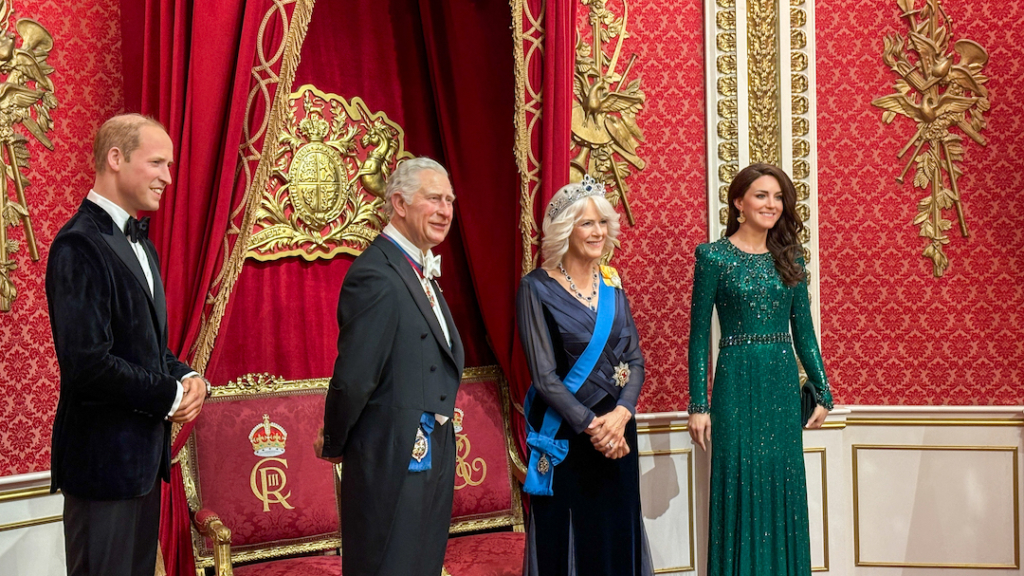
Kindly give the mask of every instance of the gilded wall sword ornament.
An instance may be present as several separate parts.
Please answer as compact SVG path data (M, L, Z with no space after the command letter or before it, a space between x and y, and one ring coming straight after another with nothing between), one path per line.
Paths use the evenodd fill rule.
M626 179L631 173L629 166L641 171L647 163L637 155L637 148L643 140L643 134L635 119L646 101L638 79L630 79L630 74L637 58L636 54L631 55L622 72L618 73L624 39L629 37L627 30L629 8L626 0L622 1L623 17L617 17L607 6L608 0L581 0L589 9L589 22L592 28L592 45L585 44L580 36L577 41L574 80L574 100L572 112L572 147L577 149L570 168L570 181L579 183L587 173L606 186L608 199L615 205L620 202L631 226L635 224L628 196L629 191Z
M53 150L54 146L46 134L54 128L50 112L58 104L50 76L55 70L46 62L54 43L53 38L45 28L34 20L27 18L18 19L14 26L16 34L8 30L13 8L6 0L0 0L0 164L4 173L0 176L0 312L10 311L17 294L17 289L10 277L18 265L13 255L19 248L18 242L8 237L7 227L22 226L30 259L37 262L40 258L25 191L30 184L22 170L29 168L30 153L27 136L15 131L15 126L21 125L46 148Z
M413 157L404 147L404 131L382 112L371 112L362 99L355 97L349 101L337 95L323 92L311 85L305 85L290 95L289 123L279 136L275 168L257 214L253 233L249 239L247 256L263 262L291 256L300 256L307 260L329 259L340 253L359 254L381 231L386 217L383 212L386 180L399 161Z
M906 40L898 34L884 38L883 60L898 77L894 86L897 93L875 99L872 104L885 110L881 119L888 125L899 114L911 118L919 125L916 134L896 155L900 159L913 147L913 151L896 180L901 184L911 165L917 162L913 185L929 191L918 203L918 213L912 223L920 227L919 236L929 239L922 256L932 260L934 277L941 277L950 264L942 248L951 241L947 233L953 223L943 217L943 210L955 209L961 236L969 236L957 179L964 173L958 163L964 159L963 138L949 129L957 128L981 146L988 144L980 133L988 123L983 114L990 109L989 93L985 85L989 79L980 73L989 60L986 50L972 40L952 40L952 22L938 0L926 0L923 6L916 8L916 0L896 0L910 29Z

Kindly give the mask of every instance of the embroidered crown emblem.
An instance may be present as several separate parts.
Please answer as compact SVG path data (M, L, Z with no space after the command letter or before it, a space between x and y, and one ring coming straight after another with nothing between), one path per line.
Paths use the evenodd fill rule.
M583 198L593 196L605 196L605 188L604 184L596 181L589 174L585 175L580 183L570 185L561 195L556 195L549 206L548 213L549 217L553 220L557 218L566 208Z
M283 427L278 424L271 422L268 415L264 414L262 423L255 426L248 435L249 440L252 445L255 455L262 457L266 457L277 456L285 452L285 445L287 437L287 433Z

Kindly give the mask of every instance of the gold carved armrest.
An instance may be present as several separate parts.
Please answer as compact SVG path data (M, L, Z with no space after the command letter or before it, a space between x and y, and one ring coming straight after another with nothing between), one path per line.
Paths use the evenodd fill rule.
M209 538L213 544L213 548L215 576L233 576L233 570L231 562L231 530L223 524L216 513L207 509L203 509L195 514L195 523L200 533Z

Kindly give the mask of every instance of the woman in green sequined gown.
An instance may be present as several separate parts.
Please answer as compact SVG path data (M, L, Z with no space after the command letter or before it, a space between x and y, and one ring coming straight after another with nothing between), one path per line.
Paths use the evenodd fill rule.
M799 373L793 348L804 366L818 405L807 427L819 427L833 404L811 319L804 265L797 238L802 226L795 212L795 191L789 177L775 166L756 164L741 171L732 181L726 238L697 247L689 342L690 433L696 443L706 449L706 440L713 438L707 576L809 576L811 571L806 483L802 444ZM717 307L722 336L713 388L713 402L709 404L707 382L712 309Z

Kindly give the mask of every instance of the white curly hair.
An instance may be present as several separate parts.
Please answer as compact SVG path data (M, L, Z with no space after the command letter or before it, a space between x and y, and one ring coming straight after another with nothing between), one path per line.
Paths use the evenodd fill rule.
M447 170L438 162L430 158L421 156L402 161L388 179L385 194L385 202L383 209L390 219L394 213L393 200L395 193L399 192L406 203L411 203L416 192L421 188L420 171L429 170L439 173L447 178L449 175Z
M593 202L601 217L607 220L608 227L602 254L607 255L619 246L618 237L620 230L619 215L603 195L586 196L561 210L553 220L549 214L551 203L573 191L580 184L570 184L561 188L553 197L546 210L542 226L543 238L541 249L542 267L547 270L555 270L568 250L570 236L582 217L588 202Z

